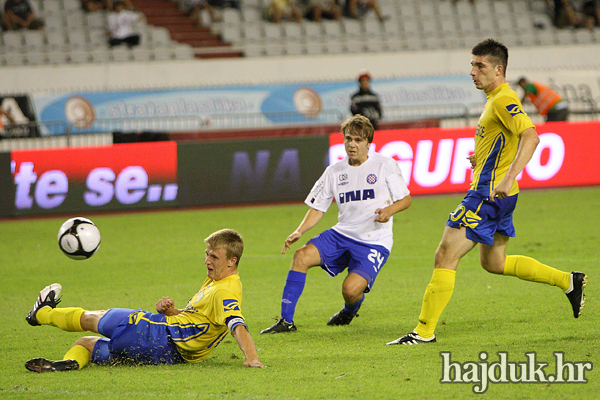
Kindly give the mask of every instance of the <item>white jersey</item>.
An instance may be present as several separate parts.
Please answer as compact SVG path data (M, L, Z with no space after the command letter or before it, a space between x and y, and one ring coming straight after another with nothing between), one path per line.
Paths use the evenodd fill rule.
M334 198L338 205L338 222L332 229L350 238L366 243L381 245L391 251L393 243L393 217L386 223L374 222L378 215L375 210L386 207L410 194L397 163L394 159L375 153L370 153L368 159L359 166L349 166L347 157L340 161L328 167L316 183L305 201L307 205L319 211L326 212Z

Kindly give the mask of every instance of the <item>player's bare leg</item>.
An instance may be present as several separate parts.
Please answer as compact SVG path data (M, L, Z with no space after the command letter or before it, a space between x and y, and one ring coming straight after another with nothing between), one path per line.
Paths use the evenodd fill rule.
M342 293L346 304L344 308L329 319L327 325L348 325L357 314L358 311L364 299L364 292L368 285L367 280L358 274L350 272L344 281L342 288Z

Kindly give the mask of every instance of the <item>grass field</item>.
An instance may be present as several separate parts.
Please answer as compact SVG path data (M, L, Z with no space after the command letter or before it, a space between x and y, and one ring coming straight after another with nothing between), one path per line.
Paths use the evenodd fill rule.
M341 288L342 276L331 278L317 268L309 271L306 288L296 311L296 333L260 336L258 331L272 324L278 315L282 290L293 252L281 256L282 241L294 230L307 210L304 204L161 212L89 215L102 231L102 245L97 254L87 261L73 261L62 255L56 243L56 232L66 217L56 218L0 221L0 278L3 302L0 330L0 398L192 398L215 399L465 399L597 399L600 392L599 284L600 268L600 188L522 191L515 216L517 236L508 247L509 254L526 254L565 271L578 270L588 273L587 305L581 318L574 319L566 296L557 288L489 274L480 267L476 249L465 257L459 267L454 294L437 327L438 343L418 346L384 346L416 326L423 293L431 276L433 255L448 214L460 202L462 195L415 197L411 208L397 216L395 223L395 248L356 319L347 327L327 327L325 321L342 307ZM223 226L236 229L244 236L246 249L239 268L244 286L243 311L266 369L242 368L243 357L231 335L202 363L167 366L91 366L81 371L38 375L24 370L26 359L42 356L59 360L74 341L85 334L69 333L50 327L30 327L24 319L40 289L54 281L63 284L63 306L79 306L89 309L120 307L153 309L160 296L170 295L181 308L198 289L207 275L203 263L204 237ZM536 352L538 362L548 362L547 373L554 372L554 352L562 351L567 361L593 363L594 370L585 372L586 383L568 384L520 383L491 384L485 394L473 394L474 383L442 384L442 352L451 352L453 362L478 362L481 351L489 353L489 361L498 361L497 352L508 352L509 361L525 362L527 352ZM304 240L336 223L335 206Z

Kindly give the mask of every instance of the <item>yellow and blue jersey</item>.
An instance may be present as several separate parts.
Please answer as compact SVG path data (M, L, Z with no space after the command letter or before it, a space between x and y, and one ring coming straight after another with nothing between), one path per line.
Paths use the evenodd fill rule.
M515 91L510 88L507 82L487 94L487 101L478 123L475 139L475 154L476 164L473 174L471 189L487 196L491 194L495 186L500 183L505 176L516 155L521 133L530 128L535 128L528 115L524 112L520 101ZM519 192L518 184L515 179L509 193L510 197Z
M166 317L167 326L171 339L177 346L179 352L185 361L199 361L205 358L224 338L230 330L232 331L239 324L245 325L241 311L242 295L242 285L239 275L235 274L218 281L207 278L200 289L189 301L183 312L177 315Z

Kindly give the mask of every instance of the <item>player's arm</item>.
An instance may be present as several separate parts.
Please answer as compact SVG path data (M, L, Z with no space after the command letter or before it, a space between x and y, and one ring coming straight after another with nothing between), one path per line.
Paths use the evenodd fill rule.
M412 201L411 196L407 195L406 197L393 203L389 206L382 209L378 209L374 212L379 215L376 217L375 222L385 223L389 221L392 215L398 212L402 211L406 209L411 205Z
M519 173L522 171L530 160L540 141L535 128L528 128L520 135L520 139L516 155L503 180L495 187L491 194L490 198L493 202L495 197L503 198L507 197L514 181Z
M306 232L316 225L321 219L324 214L324 212L316 210L317 209L310 208L306 214L302 221L296 230L291 234L288 237L285 241L284 246L282 250L282 254L285 254L286 250L290 248L290 245L294 243Z
M259 361L255 345L251 336L245 324L238 324L233 329L232 333L239 347L245 356L246 360L243 364L243 366L250 367L257 367L261 368L265 366Z
M174 302L170 297L166 296L167 297L163 297L157 302L156 307L156 311L161 314L163 314L167 316L171 316L176 315L182 312L183 312L183 310L177 309L174 307Z

